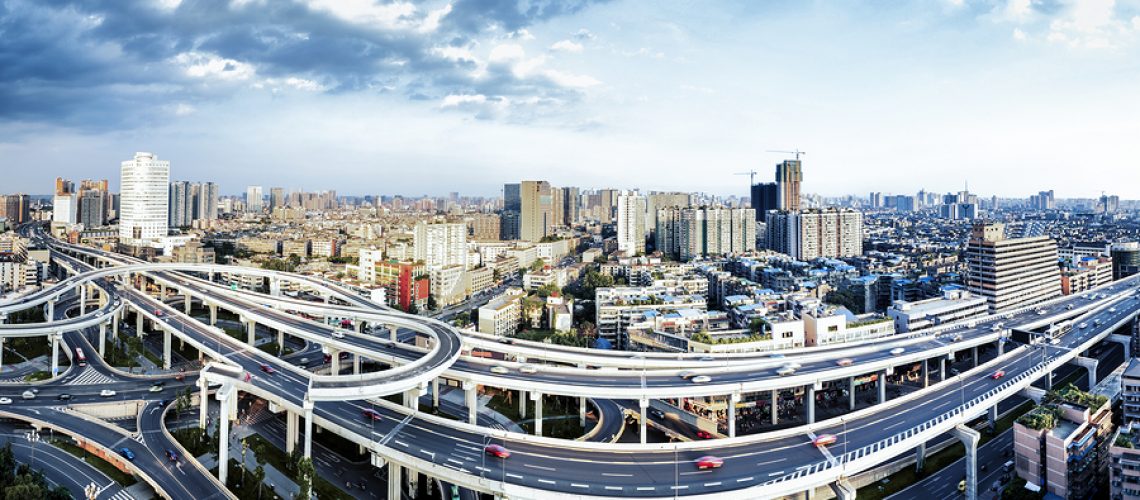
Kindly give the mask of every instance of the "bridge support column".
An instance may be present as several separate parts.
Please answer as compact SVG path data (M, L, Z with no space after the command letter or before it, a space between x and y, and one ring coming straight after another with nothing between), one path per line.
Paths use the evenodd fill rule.
M398 327L394 325L389 325L389 333L391 342L398 342Z
M915 452L916 456L916 460L915 467L916 473L920 473L923 471L925 464L926 446L924 441L916 447Z
M59 342L60 336L57 332L53 334L49 335L49 341L51 344L52 355L51 353L51 373L53 378L59 375Z
M256 335L256 327L257 323L253 320L249 320L246 322L247 338L247 343L251 346L255 345Z
M886 393L887 383L886 379L887 377L887 371L883 370L878 373L877 381L878 395L879 396L878 400L879 404L885 403L887 399Z
M923 359L921 367L922 377L922 387L925 388L929 387L929 359Z
M219 445L218 468L218 477L219 481L225 484L228 473L229 449L229 431L230 421L227 417L229 402L233 397L232 393L233 389L222 388L217 394L220 404L221 410L219 418L218 429Z
M363 321L361 320L355 319L353 320L354 328L356 333L362 333L363 325Z
M199 429L206 429L208 416L208 385L206 379L199 377L198 384L200 390L199 405Z
M1 337L0 338L0 371L2 371L3 363L3 354L4 344L6 340L5 338Z
M217 320L217 305L210 304L208 305L209 315L209 322L211 326L216 326Z
M291 455L296 450L296 446L298 427L298 421L299 415L292 411L286 410L286 442L285 451L287 455Z
M271 278L270 281L269 291L271 296L281 296L281 291L280 280L275 278Z
M333 348L329 348L330 354L330 373L333 375L339 375L340 371L340 351Z
M439 379L435 377L432 381L432 385L431 389L432 395L432 407L437 410L439 406L440 389L439 388Z
M54 313L56 299L54 298L48 301L47 306L47 316L46 321L54 321L55 318Z
M542 393L535 391L531 391L531 399L535 401L534 432L536 436L542 436L543 424L543 404Z
M170 370L172 362L171 357L171 332L164 328L163 331L163 370Z
M1096 386L1097 382L1097 370L1099 362L1098 359L1079 356L1072 361L1076 364L1087 369L1089 386L1090 390Z
M579 397L579 417L580 425L584 430L586 426L586 415L587 401L585 397Z
M770 413L771 425L778 425L778 414L779 390L772 390L770 396Z
M79 315L85 314L86 310L86 305L88 292L86 284L79 287Z
M305 400L303 403L303 407L305 411L305 425L304 448L304 457L311 459L312 455L313 425L313 402L309 400Z
M939 364L940 368L940 381L946 381L946 365L949 360L948 358L940 358Z
M144 317L141 309L136 309L136 336L143 337L145 326L145 317Z
M639 399L639 417L639 435L640 443L644 444L647 443L647 428L649 401L648 399Z
M387 465L388 471L388 499L401 499L402 480L401 475L401 467L389 460Z
M184 314L190 316L192 309L192 301L191 297L189 293L185 293L183 297L184 299Z
M813 424L815 421L815 384L805 386L804 405L806 414L805 419L807 424Z
M835 495L838 500L854 500L856 497L856 489L846 478L842 478L837 481L830 484L830 486Z
M1112 334L1106 339L1112 342L1123 344L1125 358L1132 357L1133 355L1131 348L1131 337L1127 335ZM1133 322L1133 330L1136 331L1140 328L1140 315Z
M990 430L992 431L996 429L996 425L998 418L998 408L996 404L990 408L988 412L988 425Z
M284 354L285 335L284 331L279 329L277 333L278 352L282 355Z
M159 286L160 293L158 297L160 301L164 301L166 297L166 288L165 284L160 283Z
M101 323L99 326L98 341L98 352L100 357L104 357L105 353L106 336L106 332L107 328L105 323ZM1 342L0 346L2 346ZM1 350L0 354L2 354Z
M472 425L477 425L477 411L476 390L477 386L472 382L463 382L462 385L465 395L465 402L468 412L468 423Z
M964 424L960 424L954 428L954 435L963 442L966 452L966 485L965 498L968 500L977 500L977 447L980 440L980 433Z
M112 337L117 338L122 320L122 313L120 309L114 313L112 320Z
M1005 340L1005 336L999 338L997 344L998 352L998 356L1000 356L1004 355Z
M855 377L853 376L848 378L849 411L854 411L857 403L856 396Z
M359 353L353 355L353 373L358 376L361 372L361 358Z
M520 417L524 420L527 416L527 392L524 390L519 390L519 406Z
M973 365L975 368L980 365L979 364L979 353L978 346L974 346L972 349L972 359Z
M729 395L728 408L728 436L731 438L736 436L736 421L737 405L740 401L742 396L740 392L735 392Z

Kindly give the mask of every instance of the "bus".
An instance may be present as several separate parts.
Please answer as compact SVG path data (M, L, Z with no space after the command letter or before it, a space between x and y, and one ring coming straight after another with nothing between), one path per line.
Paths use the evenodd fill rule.
M82 349L77 347L76 352L76 358L78 366L82 367L86 367L86 358Z

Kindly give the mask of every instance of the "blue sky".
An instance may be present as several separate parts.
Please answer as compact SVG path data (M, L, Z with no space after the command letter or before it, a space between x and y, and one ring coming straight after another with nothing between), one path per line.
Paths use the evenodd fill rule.
M1059 197L1092 197L1103 191L1140 199L1140 0L1052 0L884 2L747 2L435 1L411 4L364 0L66 1L0 0L0 191L48 192L55 176L117 179L117 164L137 151L152 151L171 161L176 179L219 181L225 193L238 193L248 184L359 194L495 194L504 182L543 177L558 185L746 193L745 178L731 174L755 169L767 180L782 156L765 150L804 149L805 191L827 194L958 190L967 180L973 192L1013 197L1056 188Z

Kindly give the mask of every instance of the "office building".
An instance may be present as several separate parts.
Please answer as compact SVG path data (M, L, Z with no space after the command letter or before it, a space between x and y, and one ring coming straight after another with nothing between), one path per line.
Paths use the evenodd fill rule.
M153 153L137 152L133 159L121 162L119 234L121 242L137 245L141 243L156 242L167 235L168 221L169 182L170 166L169 161L161 161Z
M215 183L207 182L206 183L194 184L191 189L193 196L193 220L211 221L218 219L218 208L219 192L218 187Z
M10 224L15 225L24 223L30 221L30 197L25 194L15 194L11 195L0 195L0 217L8 220Z
M802 181L802 165L800 160L785 160L776 166L777 206L778 210L792 211L796 211L800 210L800 189Z
M651 193L646 196L646 216L645 223L647 231L655 233L657 225L657 213L659 209L674 207L682 208L691 206L691 200L692 196L688 193L672 192L674 193Z
M1029 203L1029 208L1036 210L1054 210L1056 207L1055 199L1053 190L1042 191L1035 195L1030 196Z
M1110 254L1112 259L1113 279L1118 280L1140 273L1140 242L1130 242L1116 243L1110 246Z
M755 211L755 216L757 221L764 221L768 210L779 210L778 193L778 187L776 183L758 183L751 186L750 198L752 207Z
M617 225L618 251L625 256L644 254L646 238L646 223L645 219L646 203L646 198L635 192L622 192L618 197L618 208L616 224Z
M553 229L556 224L554 220L553 198L551 185L545 181L524 181L519 184L520 208L520 232L519 239L526 241L537 242L543 238L553 234Z
M863 251L863 213L854 210L829 208L830 209L815 209L798 212L780 211L769 212L766 221L768 248L805 261L819 258L861 256Z
M269 209L271 213L278 208L285 208L287 199L283 188L275 187L270 189L270 204Z
M520 300L522 293L515 288L495 298L478 309L478 332L499 336L510 336L517 332L521 319L521 311Z
M55 184L55 190L53 200L52 222L69 225L76 223L78 210L76 193L74 188L74 184L70 181L57 177Z
M260 214L263 210L264 206L262 186L248 186L246 192L246 211L251 213Z
M562 212L561 225L570 226L580 222L580 200L579 189L575 187L565 187L557 189L561 189L561 200Z
M974 295L986 298L991 314L1038 303L1060 296L1061 292L1056 242L1047 237L1007 239L1004 235L1004 225L997 223L977 223L973 227L966 251L967 270L966 277L967 288Z
M973 296L968 292L957 287L947 287L943 292L943 296L917 301L902 301L896 300L887 311L887 315L894 321L896 331L900 333L906 333L986 315L988 311L988 301L983 297Z
M468 235L472 241L498 241L501 237L501 215L495 214L472 214L463 218L468 230Z
M424 264L429 271L450 266L457 266L464 267L466 262L466 244L467 226L462 223L439 223L431 224L421 221L414 227L414 250L415 260Z
M655 244L657 249L680 260L688 260L701 257L731 255L738 254L755 250L756 229L754 209L714 207L690 207L686 208L666 208L658 210Z
M77 201L78 207L78 222L88 229L100 227L104 226L108 219L107 215L109 203L107 190L93 189L82 189L78 195Z
M500 240L516 240L520 239L521 233L521 212L522 208L521 191L521 184L517 183L509 183L504 185L504 202L500 225Z
M189 227L193 219L193 203L191 183L184 181L175 181L170 183L169 188L169 197L168 220L169 227L176 228Z
M1064 499L1088 499L1097 497L1100 480L1107 472L1109 447L1112 436L1111 405L1107 397L1082 391L1070 386L1052 393L1037 407L1017 419L1014 424L1014 442L1015 468L1017 475L1047 494L1052 494Z

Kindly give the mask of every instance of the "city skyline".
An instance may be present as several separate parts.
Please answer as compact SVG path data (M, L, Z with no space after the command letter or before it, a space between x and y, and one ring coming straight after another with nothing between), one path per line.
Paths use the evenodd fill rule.
M1136 188L1113 181L1128 172L1139 148L1129 138L1136 102L1131 90L1140 12L1133 3L1032 4L1021 2L909 4L892 8L792 4L727 6L712 12L678 4L587 3L553 7L483 9L466 4L374 5L368 2L231 3L217 8L201 3L119 4L53 7L19 1L7 3L0 14L12 27L3 55L13 62L0 91L10 105L0 116L0 157L9 165L41 165L13 172L7 190L43 194L51 178L108 177L134 151L152 151L171 161L174 178L218 182L224 194L238 194L249 184L332 189L344 194L403 193L496 195L504 182L532 178L563 186L689 190L748 196L748 183L734 173L756 169L762 182L785 156L767 150L803 148L805 192L833 196L873 192L957 191L966 180L977 193L1023 198L1043 189L1057 189L1057 198L1092 198L1104 191L1129 199L1140 198ZM45 54L35 65L19 58L26 53ZM438 176L407 175L428 168ZM1103 175L1082 175L1091 164Z

